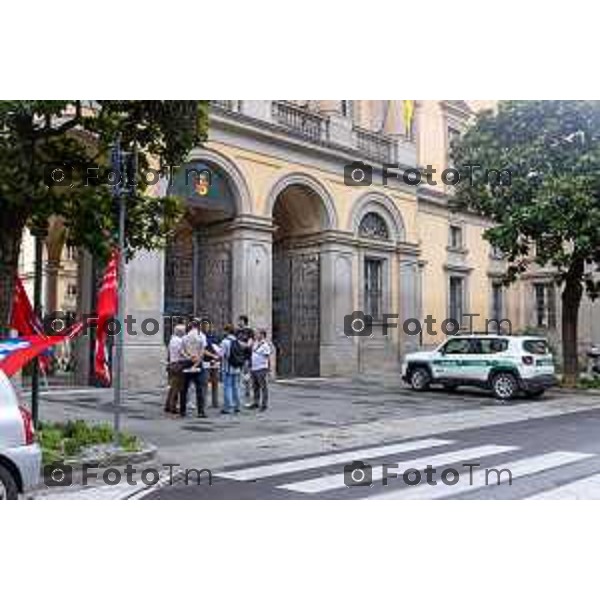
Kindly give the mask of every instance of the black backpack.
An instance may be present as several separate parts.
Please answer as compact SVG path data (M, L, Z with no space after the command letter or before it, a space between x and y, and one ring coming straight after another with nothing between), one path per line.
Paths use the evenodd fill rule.
M229 351L228 360L229 365L234 368L241 368L245 363L247 359L247 352L238 339L234 339L236 340L231 340L231 343Z

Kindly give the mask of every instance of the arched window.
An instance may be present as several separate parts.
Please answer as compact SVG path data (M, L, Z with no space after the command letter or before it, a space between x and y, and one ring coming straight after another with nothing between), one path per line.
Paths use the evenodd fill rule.
M374 212L368 212L362 219L360 223L358 232L360 237L385 240L389 239L389 233L387 225L384 219L378 214Z

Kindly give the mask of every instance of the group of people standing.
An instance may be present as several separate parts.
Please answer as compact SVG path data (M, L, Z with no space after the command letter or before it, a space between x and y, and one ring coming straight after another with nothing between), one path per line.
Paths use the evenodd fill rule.
M268 386L272 349L265 329L254 330L249 326L247 317L243 315L238 318L237 328L230 324L225 325L221 339L216 333L210 321L193 319L187 324L176 324L168 346L168 365L169 387L164 412L185 417L187 413L189 387L194 386L198 418L206 418L206 404L209 385L211 389L211 404L214 409L219 407L219 382L223 381L223 401L222 414L240 413L240 386L244 387L247 409L267 410L269 402Z

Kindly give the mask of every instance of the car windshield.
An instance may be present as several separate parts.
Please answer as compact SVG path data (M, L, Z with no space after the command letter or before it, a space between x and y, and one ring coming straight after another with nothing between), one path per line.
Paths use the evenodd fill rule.
M523 349L527 352L534 354L540 355L547 354L549 350L548 345L546 341L537 339L538 340L525 340L523 343Z

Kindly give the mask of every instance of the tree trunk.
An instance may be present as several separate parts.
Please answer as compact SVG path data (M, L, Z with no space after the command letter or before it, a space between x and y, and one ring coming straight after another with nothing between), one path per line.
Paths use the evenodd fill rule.
M0 337L4 337L8 333L15 279L17 274L22 233L25 222L25 217L5 207L0 212Z
M582 278L584 270L584 265L583 261L576 261L570 268L565 281L565 285L562 295L562 338L564 383L569 386L574 386L577 381L579 372L578 365L578 314L583 292Z

